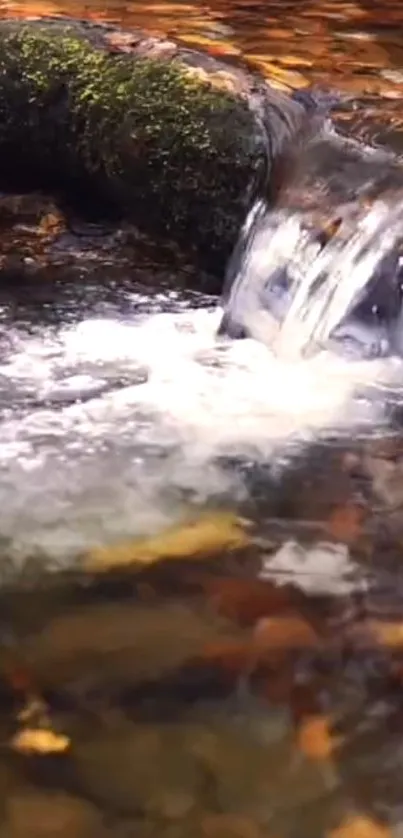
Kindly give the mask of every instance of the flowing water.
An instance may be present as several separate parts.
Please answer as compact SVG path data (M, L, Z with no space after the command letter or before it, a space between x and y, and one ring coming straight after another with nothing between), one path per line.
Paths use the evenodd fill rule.
M273 210L259 201L249 214L243 233L243 246L235 255L228 274L235 275L230 288L224 295L225 314L224 321L233 321L232 332L243 328L246 334L265 343L278 357L299 358L331 347L349 357L371 358L401 355L401 260L399 249L401 245L403 206L399 195L384 195L368 207L357 204L340 210L341 222L328 242L323 245L307 213L298 213L289 209ZM371 318L359 319L359 305L372 296ZM377 297L372 287L378 279ZM388 312L389 300L392 310Z
M339 228L323 248L316 243L312 211L283 202L273 213L257 206L233 265L233 303L259 339L232 341L216 335L223 311L212 296L144 285L137 269L116 281L106 274L104 282L2 291L0 301L0 579L18 586L2 598L0 674L0 757L1 835L22 838L49 836L171 838L322 838L326 836L377 838L401 834L401 625L403 594L401 567L403 482L401 421L403 362L397 353L382 356L383 329L353 327L342 336L352 352L339 354L329 342L361 298L374 274L400 243L403 201L398 185L365 206L350 201ZM246 4L239 2L90 6L1 2L4 14L71 13L151 27L234 58L241 51L283 87L301 87L320 78L354 95L349 112L336 118L358 138L401 149L403 30L399 3L390 5L326 3ZM254 542L240 562L224 551L205 566L188 563L105 584L87 578L76 587L19 597L27 568L79 568L81 555L92 547L153 534L193 513L230 508L253 522ZM52 721L74 743L67 755L35 756L8 754L9 739L22 720L16 715L25 701L38 724L37 695L43 695ZM286 614L285 639L273 650L267 640L265 618ZM395 635L366 636L365 619L394 619ZM255 303L262 288L270 305L260 315ZM297 618L303 639L286 640Z

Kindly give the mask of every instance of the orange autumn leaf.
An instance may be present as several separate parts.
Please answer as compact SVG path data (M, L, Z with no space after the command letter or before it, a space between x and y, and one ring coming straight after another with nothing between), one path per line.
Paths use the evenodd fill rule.
M320 642L320 638L313 628L308 622L298 615L291 614L287 616L262 618L258 623L254 632L254 643L255 647L258 651L275 650L282 650L280 651L314 648L318 646Z
M339 826L327 833L328 838L391 838L392 833L388 827L378 822L367 816L357 814L346 817Z
M304 718L297 731L297 746L303 754L311 759L320 761L327 760L331 757L339 739L333 736L330 729L330 720L324 715L317 715Z

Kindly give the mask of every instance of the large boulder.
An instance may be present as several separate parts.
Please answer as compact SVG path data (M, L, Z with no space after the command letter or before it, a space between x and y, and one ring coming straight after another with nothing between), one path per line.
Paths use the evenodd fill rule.
M278 181L275 164L283 162L289 141L302 133L312 118L303 104L270 87L264 79L241 67L224 63L208 55L138 31L125 32L113 27L60 18L0 21L0 189L19 190L38 189L69 197L69 201L90 214L108 214L128 221L149 235L171 240L193 259L196 265L221 276L247 212L256 196L267 192Z

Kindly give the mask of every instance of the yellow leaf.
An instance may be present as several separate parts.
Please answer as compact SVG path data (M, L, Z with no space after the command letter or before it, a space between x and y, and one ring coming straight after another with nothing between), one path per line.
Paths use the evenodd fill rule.
M11 747L21 753L27 754L32 753L42 754L55 753L61 753L67 750L70 744L70 740L65 736L61 734L57 734L47 729L30 729L26 728L18 733L11 739Z
M240 56L240 49L228 41L220 41L214 38L211 38L201 34L182 34L179 39L190 46L207 50L216 54L220 54L230 56Z
M300 750L307 756L312 759L319 760L328 760L332 755L333 751L339 740L331 735L329 719L325 716L318 715L308 717L303 720L297 732L297 743Z
M242 523L235 515L224 513L203 517L169 529L158 535L147 539L138 539L106 547L93 548L84 560L85 567L90 570L106 571L114 567L133 565L149 565L164 559L189 559L195 557L203 557L220 552L230 550L237 550L247 546L249 540Z
M391 838L391 832L388 827L375 821L370 817L357 814L358 815L351 815L344 819L340 825L335 829L331 830L328 834L328 838Z
M294 88L298 89L309 86L310 82L302 74L295 70L289 70L284 67L281 67L273 61L266 57L255 54L247 54L245 57L249 63L255 65L273 86L275 83L283 85L286 88Z
M313 61L304 58L300 56L278 56L277 61L283 66L288 67L292 69L297 68L308 68L313 66Z
M385 622L378 620L367 620L365 625L369 632L379 644L392 648L403 648L403 622Z

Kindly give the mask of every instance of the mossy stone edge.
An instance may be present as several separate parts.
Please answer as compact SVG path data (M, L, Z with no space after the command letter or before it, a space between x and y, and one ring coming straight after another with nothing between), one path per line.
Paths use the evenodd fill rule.
M267 152L264 132L245 92L238 93L210 84L209 69L222 70L222 62L207 58L208 70L200 74L190 71L197 64L198 52L187 50L185 60L178 49L173 57L143 55L136 47L127 52L108 49L110 28L73 21L39 19L32 21L8 20L0 22L0 185L30 185L41 188L74 190L85 199L91 194L93 199L113 205L121 214L149 232L166 236L195 254L201 265L221 271L235 242L246 211L265 176ZM138 32L133 41L142 44ZM247 79L247 85L252 89L254 81Z

